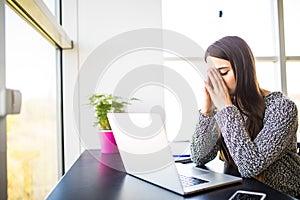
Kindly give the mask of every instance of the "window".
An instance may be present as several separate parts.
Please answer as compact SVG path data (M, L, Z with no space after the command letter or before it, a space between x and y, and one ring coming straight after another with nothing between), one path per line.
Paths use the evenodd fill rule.
M300 2L296 0L283 0L284 15L284 19L285 41L285 50L287 58L286 66L287 88L287 92L289 97L293 99L297 105L298 109L298 116L300 116L300 93L298 85L299 81L300 65L300 51L299 47L300 41L299 34L300 36L300 31L296 25L298 21L299 23L300 17L300 13L298 12L300 8ZM300 141L300 125L299 123L298 132L298 141Z
M300 40L299 36L300 34L300 30L298 29L296 24L299 23L300 15L299 10L300 6L300 2L297 0L286 0L284 1L283 2L284 14L284 18L285 38L285 42L286 46L285 50L287 56L300 56L300 50L297 44L300 44ZM299 57L298 60L300 61Z
M173 30L183 34L195 41L205 50L211 43L220 38L227 35L237 35L243 37L249 44L255 53L256 56L272 56L275 54L274 29L274 15L273 17L274 6L271 0L264 1L254 0L251 1L221 0L206 1L192 0L183 1L179 0L174 0L170 1L166 0L162 0L162 16L163 28ZM253 34L253 30L257 30L260 34ZM221 10L222 15L219 14Z
M11 9L6 6L6 72L7 88L12 88L20 90L22 94L22 107L20 115L7 115L7 160L8 192L8 199L44 199L57 182L59 177L58 170L58 132L57 94L57 85L56 48L46 40L35 30L30 26Z

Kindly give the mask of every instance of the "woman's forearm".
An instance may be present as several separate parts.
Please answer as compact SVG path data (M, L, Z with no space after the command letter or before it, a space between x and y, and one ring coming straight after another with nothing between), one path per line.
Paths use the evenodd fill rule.
M206 116L200 113L199 120L199 122L197 123L195 131L193 135L190 147L191 149L191 158L193 162L200 166L205 164L215 158L217 154L218 148L217 143L218 137L218 133L216 125L216 122L213 116Z

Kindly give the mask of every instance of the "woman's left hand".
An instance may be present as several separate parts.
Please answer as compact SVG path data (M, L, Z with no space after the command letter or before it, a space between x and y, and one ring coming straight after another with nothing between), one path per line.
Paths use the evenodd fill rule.
M232 105L232 102L229 94L228 89L222 77L219 72L216 68L210 68L208 74L208 80L209 81L205 82L205 86L208 91L213 102L217 109L220 110L224 108L229 105Z

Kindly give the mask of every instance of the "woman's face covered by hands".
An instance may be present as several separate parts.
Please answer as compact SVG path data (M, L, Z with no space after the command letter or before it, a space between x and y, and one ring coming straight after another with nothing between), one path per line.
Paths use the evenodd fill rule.
M213 66L208 69L208 79L205 83L205 87L207 91L209 94L210 98L214 105L219 111L229 105L233 105L232 104L230 96L235 93L234 92L236 87L236 82L233 70L231 65L229 61L222 59L208 56L207 59L208 63ZM206 107L205 110L209 110Z
M230 95L233 95L236 87L236 82L233 70L231 65L229 61L222 59L214 57L208 56L208 59L210 59L210 61L217 70L221 76L224 82L227 87L228 91Z

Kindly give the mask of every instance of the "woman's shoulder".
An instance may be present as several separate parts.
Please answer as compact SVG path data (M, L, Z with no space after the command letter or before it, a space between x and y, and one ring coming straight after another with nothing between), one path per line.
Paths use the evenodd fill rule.
M297 112L297 107L294 101L290 99L281 92L279 91L274 91L276 92L271 92L265 96L266 105L266 109L270 109L283 110L287 112Z
M264 99L265 98L266 103L282 102L284 102L295 103L281 92L279 91L273 91L275 92L270 92L266 95L265 95Z

